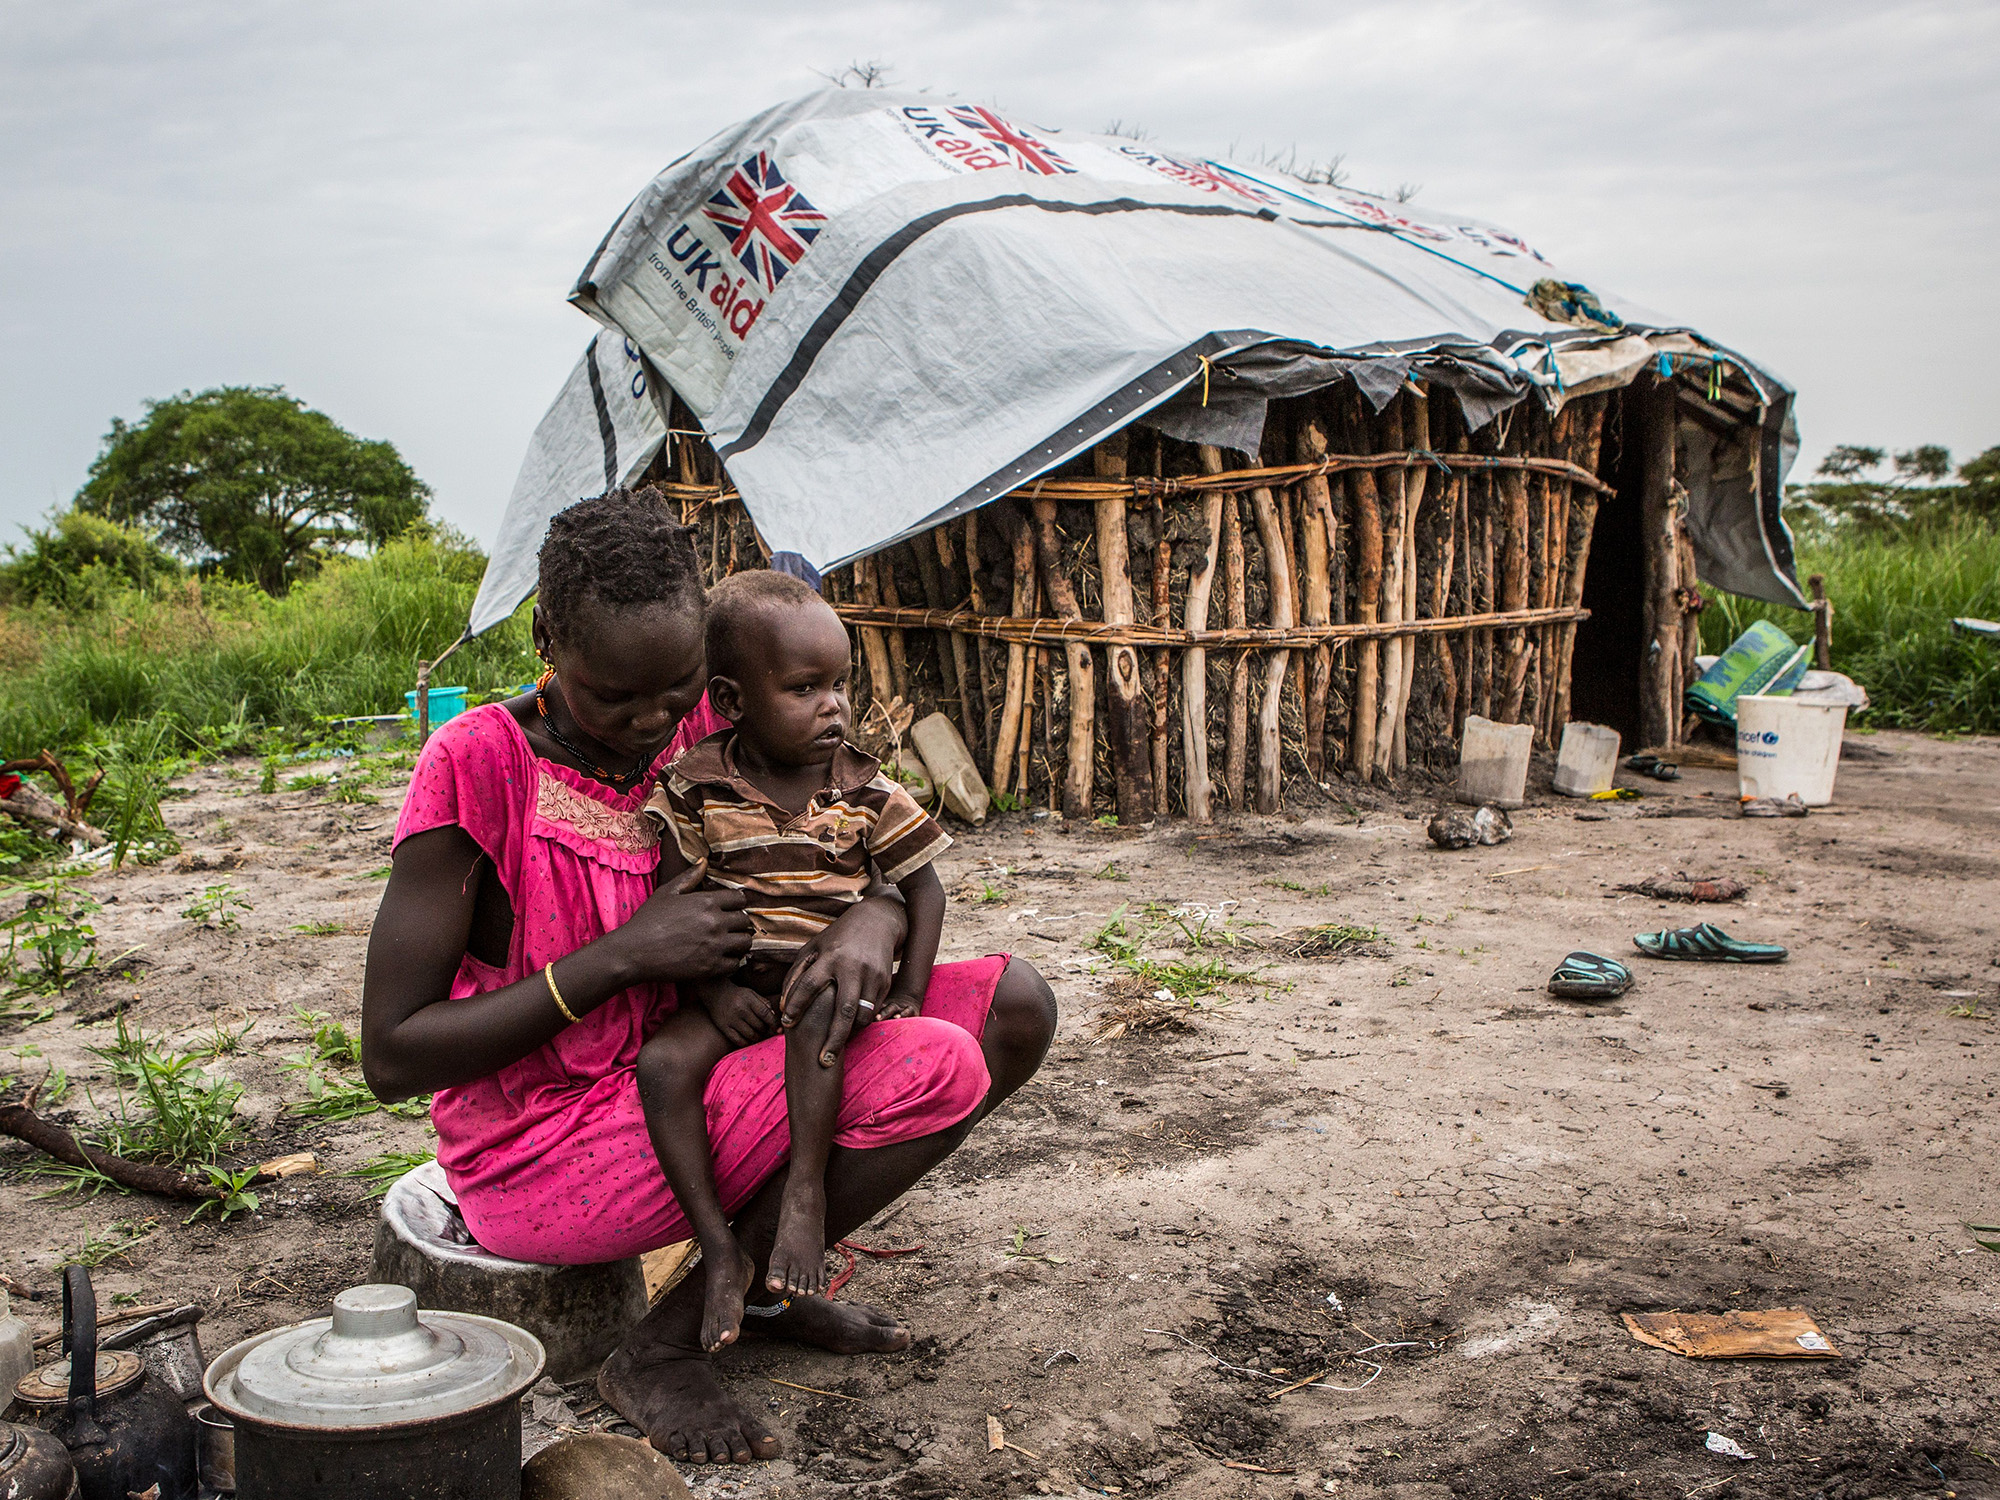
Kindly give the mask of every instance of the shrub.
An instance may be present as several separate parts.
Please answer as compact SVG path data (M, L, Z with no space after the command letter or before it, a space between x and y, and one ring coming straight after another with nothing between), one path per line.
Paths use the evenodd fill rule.
M364 558L337 557L279 599L248 585L205 578L158 590L122 589L83 609L63 611L42 604L1 617L0 644L30 629L36 638L36 658L0 680L0 754L10 758L50 749L101 747L143 724L163 729L168 752L202 746L241 751L252 725L305 739L328 717L401 712L419 657L436 657L461 631L484 568L484 557L461 540L420 528ZM451 679L490 689L518 683L534 674L525 612L460 650L449 665Z
M72 609L101 603L121 589L150 589L181 576L182 566L141 530L100 516L70 510L56 516L47 530L27 532L27 546L5 548L6 561L0 563L0 599L48 603Z

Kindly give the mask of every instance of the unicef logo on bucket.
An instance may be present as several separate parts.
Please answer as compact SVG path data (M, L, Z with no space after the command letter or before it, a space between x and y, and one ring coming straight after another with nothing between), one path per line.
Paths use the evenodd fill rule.
M1780 742L1780 735L1775 730L1739 730L1737 737L1739 747L1774 746Z

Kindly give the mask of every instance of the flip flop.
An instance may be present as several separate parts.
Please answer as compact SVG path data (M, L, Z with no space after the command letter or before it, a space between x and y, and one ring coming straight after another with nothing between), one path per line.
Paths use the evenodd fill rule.
M1628 757L1624 763L1625 768L1635 773L1663 781L1675 781L1680 779L1681 774L1677 763L1665 761L1654 755L1646 753L1639 753Z
M1643 954L1662 959L1746 963L1768 963L1786 960L1789 951L1781 945L1737 940L1709 922L1694 927L1635 935L1633 943Z
M1634 977L1629 969L1619 962L1585 950L1577 950L1568 954L1548 981L1548 993L1558 998L1585 1001L1602 1001L1619 997L1631 986Z

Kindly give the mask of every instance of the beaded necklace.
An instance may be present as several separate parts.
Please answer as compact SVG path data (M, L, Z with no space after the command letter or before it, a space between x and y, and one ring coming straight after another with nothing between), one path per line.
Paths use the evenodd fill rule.
M636 787L650 771L652 763L648 758L630 772L613 772L597 764L559 730L550 714L545 690L553 682L555 674L551 668L536 682L535 691L538 712L543 728L555 742L572 756L596 779L622 793Z

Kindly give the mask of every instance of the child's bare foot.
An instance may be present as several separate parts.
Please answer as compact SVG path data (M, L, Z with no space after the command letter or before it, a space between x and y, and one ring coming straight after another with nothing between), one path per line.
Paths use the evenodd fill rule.
M700 1339L703 1348L712 1353L736 1341L741 1332L745 1297L755 1277L754 1264L732 1237L728 1236L724 1244L703 1248L702 1260L706 1281Z
M823 1293L827 1287L825 1231L825 1195L823 1181L794 1174L785 1187L773 1248L769 1259L766 1283L768 1290L790 1296L814 1296Z

